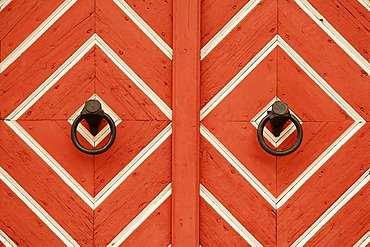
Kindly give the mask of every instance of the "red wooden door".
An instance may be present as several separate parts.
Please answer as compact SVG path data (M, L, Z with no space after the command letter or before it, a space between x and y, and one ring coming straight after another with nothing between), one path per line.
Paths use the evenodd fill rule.
M186 1L88 0L42 1L0 1L0 158L1 201L0 214L0 244L7 246L182 246L301 246L367 246L370 240L369 196L370 142L370 93L368 44L369 40L369 3L365 0L330 1L192 0ZM287 156L277 158L264 152L257 142L256 128L272 103L278 99L287 103L292 113L300 119L304 133L303 142L297 151ZM79 152L70 141L70 126L88 99L98 99L116 124L117 138L112 147L102 155L90 156ZM109 127L104 123L95 137L82 125L79 129L79 138L86 147L100 147L109 137ZM280 138L275 138L267 129L264 134L271 146L280 149L291 147L296 135L293 125L287 125Z

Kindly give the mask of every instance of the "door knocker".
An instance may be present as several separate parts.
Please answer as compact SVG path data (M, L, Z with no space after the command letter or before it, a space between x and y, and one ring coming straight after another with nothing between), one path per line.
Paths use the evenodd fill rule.
M262 119L258 126L257 133L258 141L262 148L268 153L275 156L284 156L290 154L296 150L297 150L300 145L302 141L303 135L302 127L298 119L294 115L290 114L290 112L287 104L281 101L276 101L272 106L272 111L268 111L266 116ZM269 120L272 128L272 132L275 137L277 137L281 134L284 124L289 120L291 120L295 126L297 131L297 138L295 142L292 147L286 150L280 151L271 149L266 143L263 137L263 129Z
M85 104L83 109L82 109L81 113L74 121L71 128L71 135L72 141L76 148L82 152L91 155L100 154L108 150L112 145L115 139L116 135L116 127L114 122L112 118L108 114L104 113L103 108L102 110L101 103L97 100L88 100ZM110 129L110 137L107 143L102 147L98 149L89 149L81 145L77 137L77 128L79 123L84 119L88 124L90 129L90 133L95 136L98 132L98 129L102 119L105 119L109 125Z

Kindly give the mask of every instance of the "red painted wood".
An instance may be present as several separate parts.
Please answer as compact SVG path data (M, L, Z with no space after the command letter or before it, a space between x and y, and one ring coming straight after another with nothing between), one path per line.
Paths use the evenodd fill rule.
M370 187L368 183L338 212L334 216L331 220L326 223L318 233L314 235L312 239L307 244L307 246L333 246L337 245L348 246L353 246L370 230L370 217L369 213L370 203L369 196L370 198Z
M305 59L306 62L325 80L366 120L370 120L370 103L368 99L368 93L370 89L369 79L365 72L334 42L331 39L306 13L302 11L298 5L292 1L279 1L279 33L282 38Z
M94 28L93 16L89 14L93 10L91 1L83 0L77 2L47 31L11 65L1 74L1 94L0 102L2 107L1 118L5 118L57 69L63 63L91 36Z
M219 216L215 210L202 198L200 201L200 245L204 247L223 246L250 246L223 218Z
M150 27L172 48L173 33L172 32L172 16L173 18L172 10L172 6L173 2L170 0L151 0L147 1L135 0L125 0L130 6Z
M201 25L202 29L201 42L201 47L208 43L215 35L217 33L231 20L234 15L238 13L249 1L247 0L221 1L223 0L203 0L201 3L202 7L201 8Z
M276 195L276 158L268 154L259 147L256 136L256 128L249 122L276 96L276 81L277 75L276 71L277 65L277 52L275 50L264 59L236 88L201 122L220 141L272 194Z
M97 0L96 3L96 32L130 67L168 106L171 106L172 78L172 66L171 61L136 25L133 21L129 19L119 7L112 1Z
M201 65L201 108L223 87L258 53L276 34L276 1L262 1L258 7L250 12L247 17L224 38L213 51L202 60Z
M71 188L65 184L55 172L33 151L2 121L0 124L1 128L0 137L0 155L2 158L1 166L11 176L35 199L38 204L42 206L55 221L62 227L82 246L91 246L93 242L93 210L73 192ZM12 214L19 214L15 209ZM20 234L17 230L17 234Z
M199 137L199 129L200 75L199 76L200 67L200 1L194 0L175 0L173 3L173 33L174 37L173 44L173 110L172 177L173 192L172 201L172 247L189 246L199 246Z
M200 181L203 186L212 193L233 216L263 245L276 246L276 210L240 175L210 143L201 137L201 147L202 157L200 165ZM201 226L201 229L205 228L204 232L207 226ZM220 234L224 232L222 230Z
M26 1L13 1L7 5L5 10L0 12L0 23L2 23L0 29L0 39L2 42L1 57L0 61L4 59L21 44L23 40L27 38L37 27L45 21L47 17L55 11L63 2L62 0L52 1L44 1L46 0L38 1L33 0L31 1Z
M152 246L169 246L171 242L171 234L169 230L171 227L171 198L169 198L140 225L139 228L134 231L120 246L128 246L126 247L135 246L144 246L149 244Z
M354 0L336 1L331 1L325 2L317 0L309 0L309 3L313 5L315 9L317 9L334 28L366 59L369 61L370 59L370 55L368 49L368 45L370 37L370 33L368 32L368 28L370 24L369 20L370 16L369 11L365 7L361 5L359 1Z
M0 181L1 210L0 211L0 229L18 246L45 246L45 243L55 246L63 246L63 243L55 233L50 230L17 196L3 181Z
M117 236L119 232L123 230L171 181L171 168L170 164L171 160L171 141L169 138L131 174L98 208L94 212L94 227L95 245L101 246L105 246ZM161 231L165 229L170 236L170 226L166 229L161 227ZM147 239L146 241L151 241Z
M367 150L370 144L370 124L365 124L350 140L309 179L278 211L278 222L277 226L278 246L289 246L299 237L357 180L366 170L370 168L370 153L363 150ZM358 217L364 216L360 211Z

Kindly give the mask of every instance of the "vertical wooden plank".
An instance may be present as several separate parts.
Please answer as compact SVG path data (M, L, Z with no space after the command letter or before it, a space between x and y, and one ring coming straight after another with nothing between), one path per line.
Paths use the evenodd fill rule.
M200 0L174 0L173 13L174 22L173 27L173 117L172 185L172 247L189 246L199 246L199 138L200 128L199 124L200 92Z

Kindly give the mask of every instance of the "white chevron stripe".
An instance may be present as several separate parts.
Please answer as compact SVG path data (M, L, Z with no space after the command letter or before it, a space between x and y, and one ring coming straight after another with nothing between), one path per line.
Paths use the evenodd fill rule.
M370 11L370 1L368 0L359 0L360 3L369 11Z
M237 233L252 246L255 247L262 247L263 245L241 224L213 195L201 184L200 187L200 196L219 214Z
M40 205L20 186L1 166L0 168L0 179L26 204L28 208L40 218L50 229L52 231L56 234L65 245L71 247L76 247L80 245L59 225Z
M201 60L203 60L220 42L231 32L233 28L241 22L257 5L257 4L261 2L261 0L251 0L229 21L205 46L201 49Z
M0 0L0 13L3 9L4 11L4 8L13 0ZM1 69L0 71L1 73Z
M259 63L263 61L266 56L272 51L274 50L277 45L277 36L275 36L265 47L261 49L261 51L257 53L257 55L252 58L250 62L237 73L234 78L232 78L230 82L215 95L201 110L200 115L200 120L202 120L221 102L235 87L241 83L244 79L253 69L257 67Z
M6 247L17 247L17 245L3 232L0 228L0 242L4 244L5 246Z
M336 103L354 120L353 124L336 140L285 190L276 198L257 180L229 150L225 147L201 124L201 133L241 174L274 208L280 208L325 162L332 156L365 124L365 120L322 78L305 60L278 35L277 35L223 88L201 109L200 118L202 120L231 92L267 55L278 46L282 48L303 71Z
M276 198L261 184L257 178L255 178L253 174L247 169L245 167L223 144L201 123L200 130L201 134L213 145L238 172L258 191L273 208L276 208Z
M113 0L130 19L146 34L169 59L172 60L172 54L173 52L171 47L153 30L124 0Z
M320 13L306 0L295 0L296 3L306 12L308 16L310 16L312 20L336 42L347 54L349 56L365 71L370 75L370 63L351 45Z
M171 124L168 126L155 138L130 162L128 166L124 169L94 198L39 144L15 121L20 117L34 104L88 52L93 46L97 45L124 73L148 96L169 119L172 119L172 111L145 83L140 77L136 75L128 65L117 56L113 50L95 33L70 57L41 85L5 119L5 123L9 125L16 134L48 164L75 193L93 209L94 209L103 202L105 198L109 196L127 177L137 167L171 134L172 128Z
M369 231L353 246L356 247L364 247L368 246L368 245L370 242L370 231Z
M15 50L0 63L0 73L1 73L10 65L25 51L48 29L49 28L78 0L66 0L36 29L18 46Z
M320 218L295 241L291 246L295 246L300 247L304 246L327 222L355 195L370 181L370 169L369 169L341 196L324 214L322 214Z
M161 193L146 206L127 226L108 244L107 247L112 246L118 246L124 242L149 216L170 196L172 191L171 188L171 183L166 186L166 187Z

